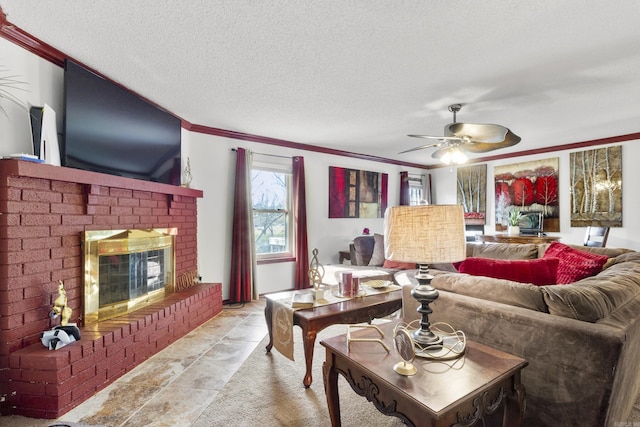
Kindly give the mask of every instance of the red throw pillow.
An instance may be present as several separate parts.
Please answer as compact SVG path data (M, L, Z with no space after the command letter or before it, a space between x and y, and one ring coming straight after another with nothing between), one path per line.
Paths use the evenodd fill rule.
M609 257L589 252L577 250L567 245L557 242L552 242L543 255L543 259L554 257L560 259L557 272L557 284L569 284L594 275L600 272L607 261Z
M556 258L547 258L519 260L506 260L471 257L464 260L458 268L459 272L478 276L482 276L509 280L524 283L530 283L536 285L550 285L556 283L556 275L559 262Z
M395 269L404 270L412 269L416 269L416 264L412 263L396 261L385 259L383 266L383 268Z

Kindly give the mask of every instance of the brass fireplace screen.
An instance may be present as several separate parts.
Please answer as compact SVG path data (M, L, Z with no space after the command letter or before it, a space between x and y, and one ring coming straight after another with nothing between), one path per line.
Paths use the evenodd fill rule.
M154 302L159 301L174 292L175 274L175 237L178 229L171 229L125 230L112 230L86 231L84 237L84 262L85 274L83 319L85 324L95 323L134 311Z

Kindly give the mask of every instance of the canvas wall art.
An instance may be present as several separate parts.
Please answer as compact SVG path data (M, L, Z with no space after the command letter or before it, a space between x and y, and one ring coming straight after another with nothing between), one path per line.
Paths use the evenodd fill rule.
M470 225L482 225L486 224L486 199L487 177L487 164L462 167L457 168L457 203L463 206L464 212L465 224Z
M329 167L329 218L383 218L387 205L387 192L388 174L373 172L337 167Z
M571 217L571 227L597 226L622 227L622 146L614 146L572 153L570 153Z
M495 187L495 197L496 231L503 231L507 229L507 223L508 213L514 208L519 209L522 213L543 212L543 231L560 232L559 215L559 158L546 159L494 167Z

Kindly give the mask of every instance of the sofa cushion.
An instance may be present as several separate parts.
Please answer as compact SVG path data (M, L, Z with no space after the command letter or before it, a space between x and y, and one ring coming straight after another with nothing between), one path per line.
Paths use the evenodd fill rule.
M490 244L479 244L467 245L468 249L467 254L468 257L472 257L498 259L509 259L513 260L518 259L533 259L538 258L538 246L534 244L521 244L499 243L492 243Z
M507 260L483 258L467 258L458 266L458 271L476 276L482 276L509 280L524 283L530 283L536 285L548 285L556 283L556 277L559 261L557 258L534 259L518 260Z
M614 264L616 264L626 262L633 262L640 263L640 252L638 252L632 251L634 252L629 252L616 256L614 260L615 260Z
M414 263L401 262L399 261L385 260L382 268L389 269L408 270L412 269L416 269L416 264Z
M499 279L481 276L472 276L467 274L457 273L443 273L435 275L431 283L436 289L477 298L481 299L542 312L548 312L541 289L542 287L527 283L522 283L503 279Z
M372 254L368 266L383 266L385 259L384 236L380 234L374 234L374 245Z
M588 247L581 245L567 244L567 246L580 251L592 253L600 255L604 255L610 258L619 256L626 253L637 253L630 249L623 248L595 247ZM550 243L543 243L538 245L539 249L539 257L543 257L544 254L550 245Z
M640 294L640 263L634 262L617 263L595 276L588 277L572 284L545 286L541 287L545 301L551 314L591 322L595 322L608 316Z
M585 251L577 250L567 245L557 242L552 242L544 254L543 259L548 258L559 258L556 284L569 284L594 275L600 272L607 261L609 257Z

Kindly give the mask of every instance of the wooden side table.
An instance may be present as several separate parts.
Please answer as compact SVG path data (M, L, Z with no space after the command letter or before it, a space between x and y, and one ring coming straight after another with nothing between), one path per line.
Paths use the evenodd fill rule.
M382 318L395 312L402 307L402 290L396 290L389 292L376 294L364 297L345 300L337 303L293 311L293 324L299 326L302 330L306 367L306 373L302 383L307 388L312 384L312 365L315 341L318 332L331 325L338 324L352 324L371 321L376 318ZM273 300L290 299L294 291L266 294L265 318L267 325L270 340L266 347L266 351L270 352L273 346Z
M525 360L468 340L465 354L459 359L445 363L418 358L414 363L419 372L412 376L401 376L393 370L394 363L402 361L393 344L393 328L397 322L391 322L381 326L384 335L384 341L391 349L389 355L379 343L365 342L352 343L350 350L344 334L320 342L326 349L326 360L323 366L325 390L332 426L341 426L338 387L338 374L342 374L356 394L367 398L383 414L398 417L409 426L457 427L470 426L481 420L480 425L517 427L522 425L525 406L525 391L520 379L521 371L528 364ZM352 333L352 337L363 335L371 337L371 330Z
M490 235L486 235L476 235L476 240L485 243L512 243L527 244L525 243L538 244L548 243L560 240L561 236L557 236L517 235L500 234Z

